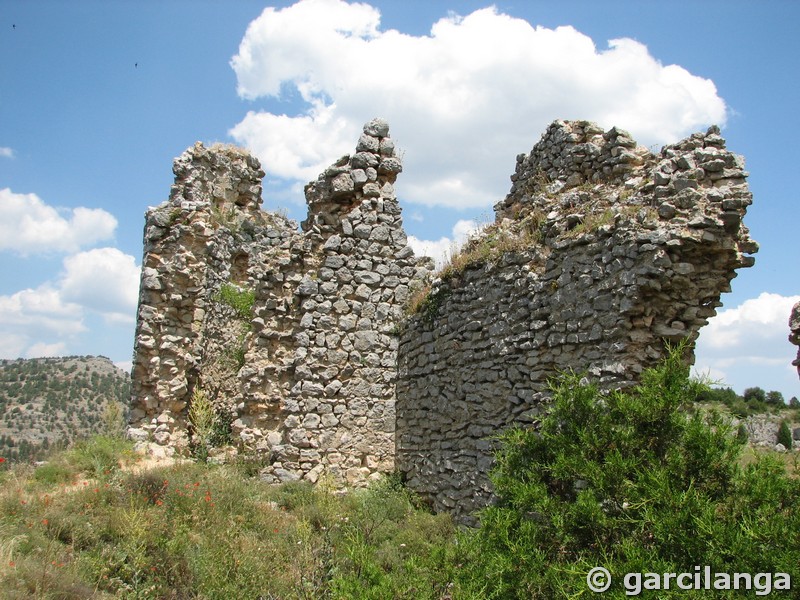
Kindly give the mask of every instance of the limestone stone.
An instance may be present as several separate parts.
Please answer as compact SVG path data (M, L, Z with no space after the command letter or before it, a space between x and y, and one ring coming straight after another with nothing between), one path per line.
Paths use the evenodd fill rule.
M375 118L364 125L363 132L367 135L375 137L384 138L389 135L389 124L385 119L379 118Z

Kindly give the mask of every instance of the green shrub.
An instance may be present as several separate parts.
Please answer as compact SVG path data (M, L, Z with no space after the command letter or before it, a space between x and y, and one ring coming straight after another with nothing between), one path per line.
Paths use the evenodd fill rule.
M124 438L126 426L126 420L123 407L121 403L112 400L107 403L101 415L102 432L109 437L123 439Z
M748 442L749 436L747 429L744 423L740 423L737 429L736 437L738 442L741 444L745 444Z
M57 460L51 460L37 467L33 474L34 480L40 483L52 485L67 484L74 482L77 476L77 472L74 468L63 461Z
M133 443L118 436L102 435L97 435L85 440L78 441L65 455L66 459L80 471L89 477L102 478L113 474L119 470L121 463L132 460L133 456Z
M792 431L788 424L786 420L781 420L779 428L777 438L777 442L783 445L787 450L791 450L793 446L793 442Z
M695 565L710 565L716 572L789 573L797 581L800 550L800 511L797 504L800 482L786 476L781 464L766 458L744 468L738 466L741 444L718 414L696 411L691 417L679 409L695 401L700 385L690 380L679 348L673 349L661 367L644 372L640 386L629 392L605 393L573 374L565 375L554 387L553 405L538 430L517 428L504 433L492 476L498 503L480 512L480 529L470 537L473 564L460 572L459 588L465 596L489 598L565 598L589 593L585 576L594 566L606 567L616 579L604 598L626 598L622 575L633 572L692 572ZM686 591L659 591L659 598L685 597ZM715 597L733 597L717 591Z

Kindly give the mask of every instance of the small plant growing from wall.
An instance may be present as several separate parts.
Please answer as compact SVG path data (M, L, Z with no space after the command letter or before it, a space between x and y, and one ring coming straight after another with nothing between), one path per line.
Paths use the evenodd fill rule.
M239 212L235 209L231 207L226 210L218 206L214 206L212 209L212 222L219 227L223 227L227 229L235 236L237 236L242 226L242 221Z
M407 307L407 315L419 315L424 323L431 324L435 318L441 306L450 294L450 289L446 287L442 287L432 290L430 286L426 286L411 298Z
M199 386L194 389L188 416L192 432L192 439L193 453L196 458L202 462L207 461L216 426L217 419L217 415L211 402L203 390Z
M220 302L232 308L236 313L237 317L248 324L252 316L252 310L255 300L255 294L254 290L247 288L242 288L233 284L227 283L222 285L216 299Z

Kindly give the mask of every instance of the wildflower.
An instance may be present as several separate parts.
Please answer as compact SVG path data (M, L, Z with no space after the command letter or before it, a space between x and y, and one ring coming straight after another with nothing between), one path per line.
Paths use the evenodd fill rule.
M49 520L45 518L46 519L42 519L42 524L46 526L49 524Z
M2 457L0 457L0 464L4 463L5 461L6 463L6 459Z
M13 568L14 567L16 566L14 561L9 561L8 566Z

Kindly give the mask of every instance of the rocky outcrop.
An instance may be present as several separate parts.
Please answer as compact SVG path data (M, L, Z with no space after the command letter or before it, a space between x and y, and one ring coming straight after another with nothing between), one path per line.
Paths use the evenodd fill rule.
M397 463L412 488L429 498L434 507L467 514L490 498L489 471L493 434L506 427L533 422L548 394L548 381L564 369L586 372L609 389L633 385L643 370L664 357L665 342L694 341L700 329L713 315L738 268L751 266L756 248L741 220L751 200L742 158L727 151L716 127L666 147L657 156L636 144L626 132L616 129L605 132L591 122L554 122L528 155L519 155L510 194L496 206L497 223L467 245L457 264L445 269L401 337L397 399Z
M260 164L236 148L194 146L175 161L176 181L168 202L148 211L134 363L131 435L144 443L185 451L191 443L192 425L187 416L197 389L210 398L239 450L262 455L265 465L262 476L269 481L318 480L325 472L337 485L362 485L377 475L397 469L437 510L448 509L464 515L489 500L492 435L510 425L531 423L548 398L548 380L564 369L582 370L608 388L630 386L665 354L665 342L693 341L716 309L738 268L751 266L756 246L741 221L751 200L742 158L727 151L716 127L650 154L621 129L605 131L590 122L554 122L529 154L518 156L510 194L496 206L497 219L431 281L431 261L415 258L406 238L393 185L402 168L384 120L368 122L353 154L341 158L305 188L308 216L301 226L261 210Z
M794 305L790 316L789 323L790 330L789 341L795 345L800 346L800 301ZM798 372L798 376L800 376L800 349L798 350L797 358L792 363L792 365L797 367Z

